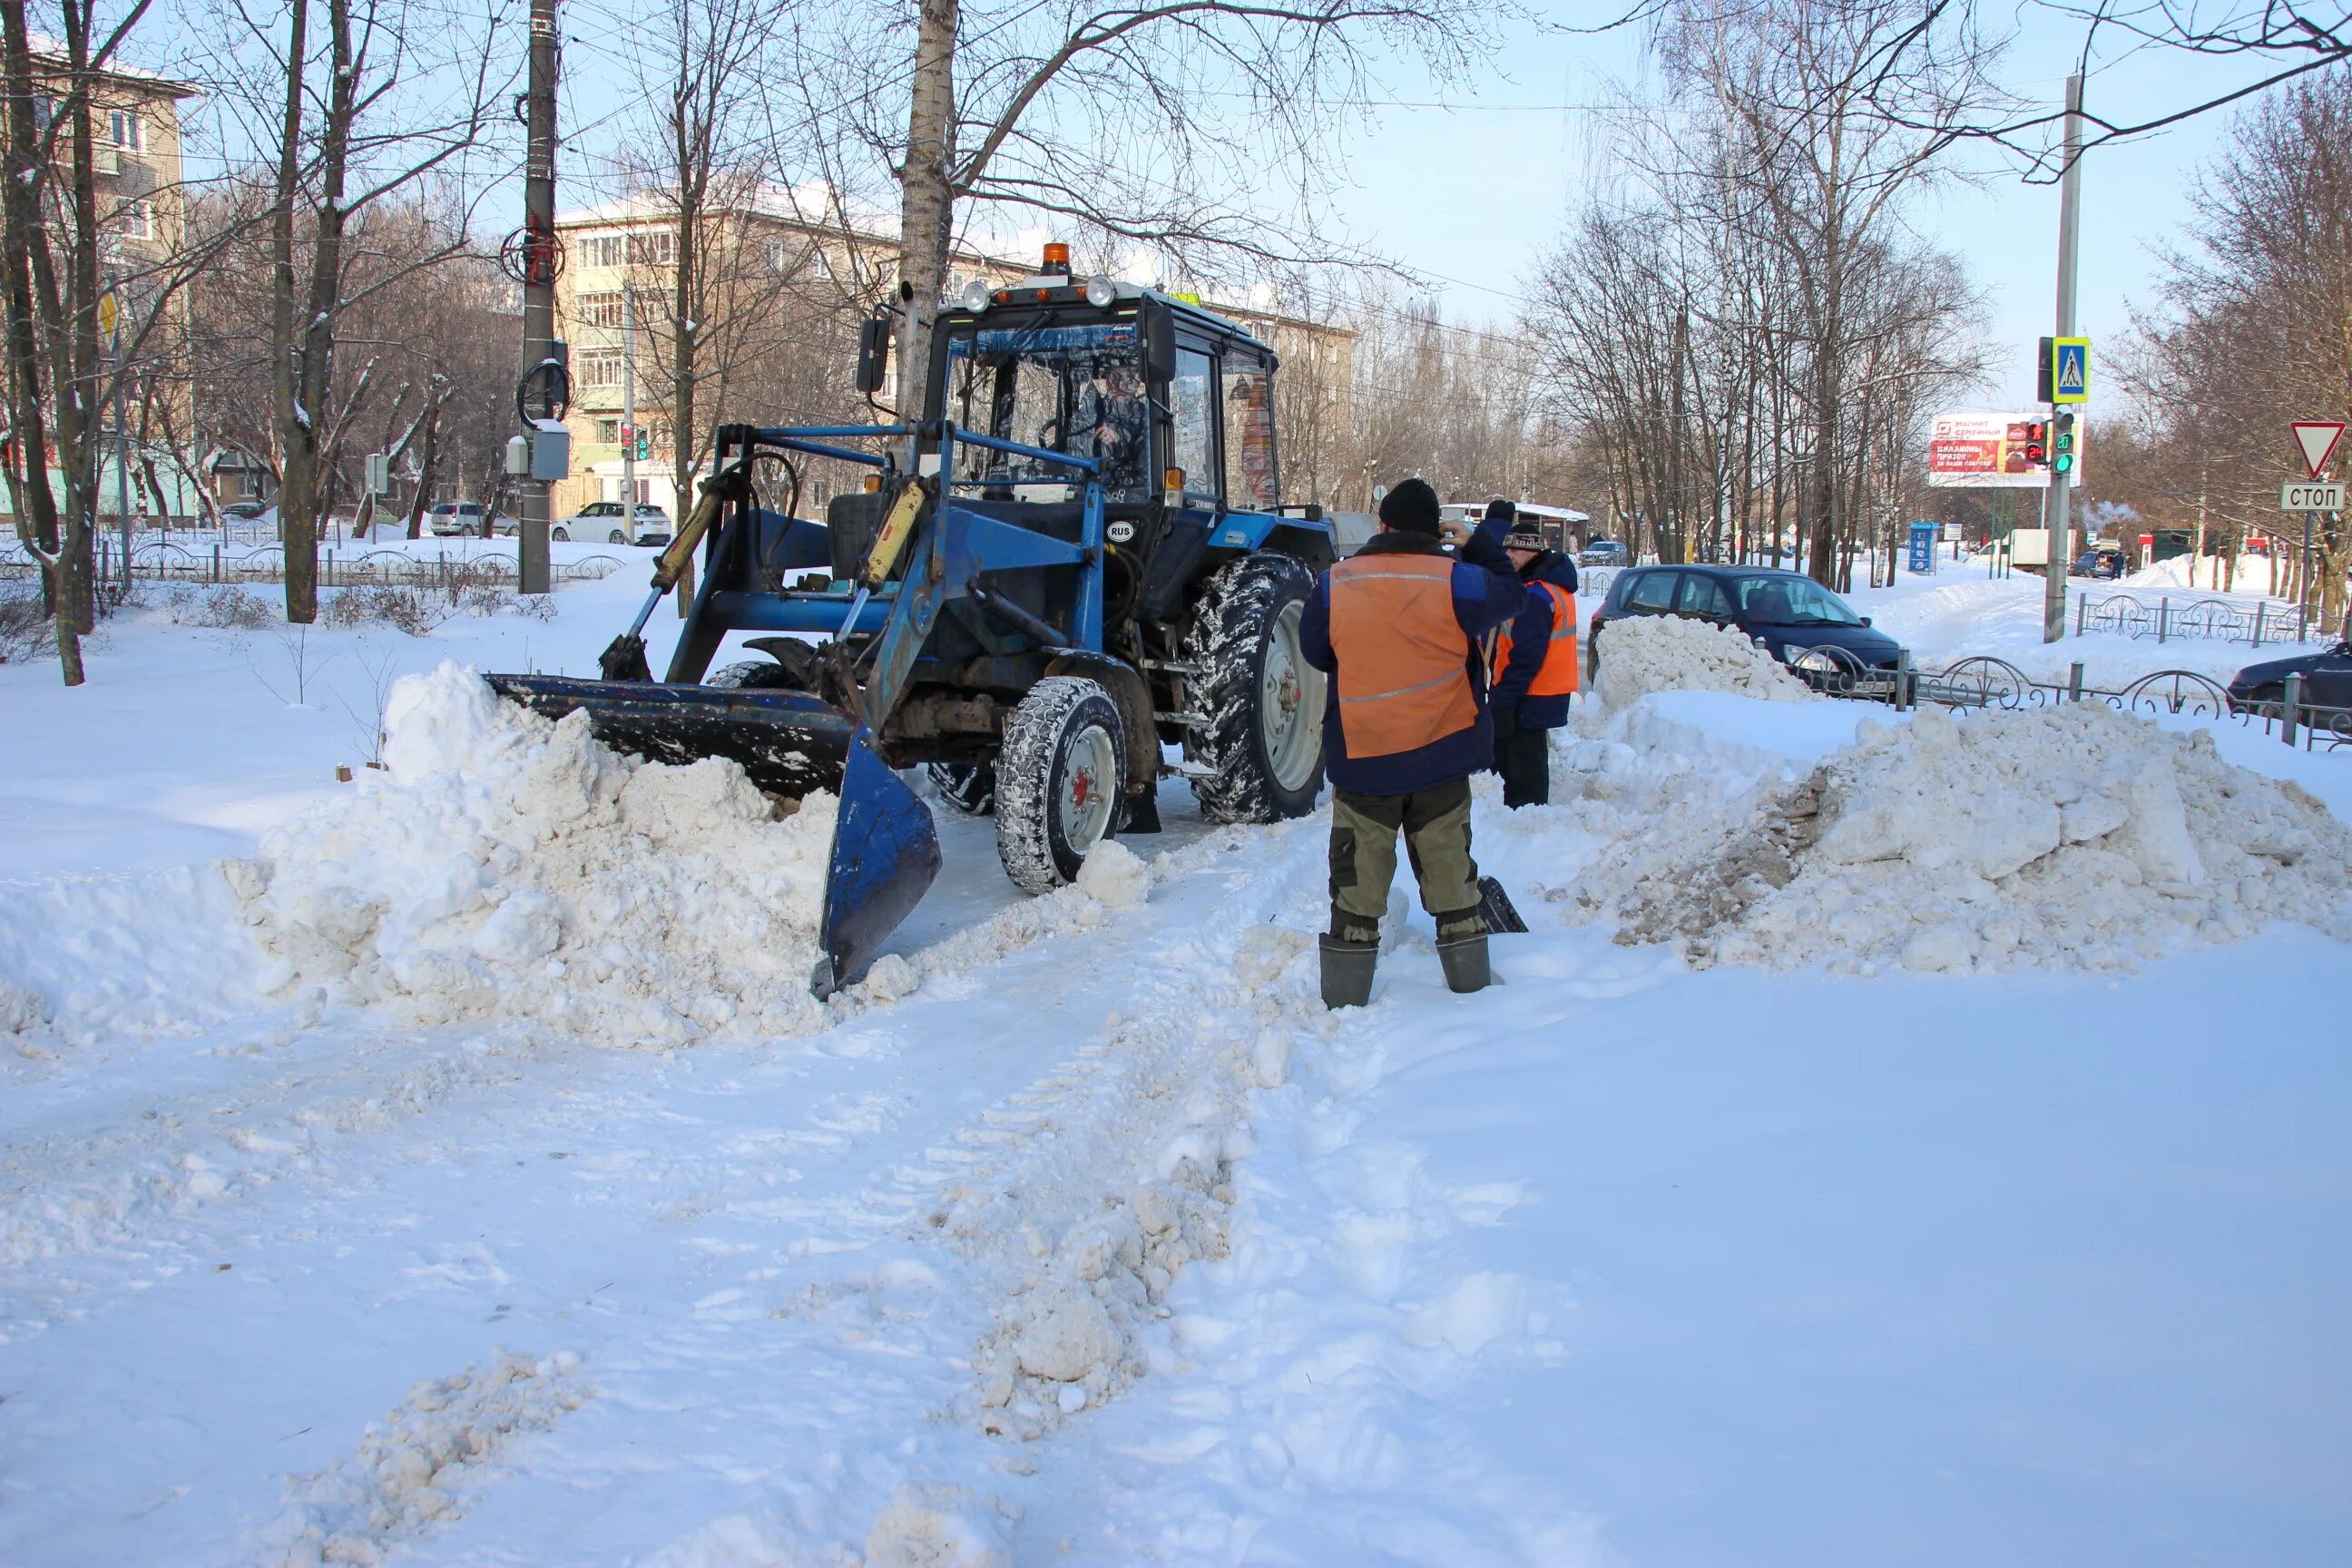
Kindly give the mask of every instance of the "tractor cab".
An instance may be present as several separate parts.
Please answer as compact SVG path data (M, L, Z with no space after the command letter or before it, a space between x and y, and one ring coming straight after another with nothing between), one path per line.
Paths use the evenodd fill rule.
M1274 547L1319 568L1330 560L1330 534L1316 507L1283 508L1274 410L1275 353L1241 326L1188 300L1099 276L1078 284L1068 276L1066 247L1051 246L1042 273L992 290L976 284L935 321L929 415L967 431L1096 462L1108 544L1135 570L1133 609L1148 619L1176 614L1213 557ZM1083 489L1071 470L970 445L958 447L950 487L982 502L1020 503L1026 509L1075 505ZM1024 521L1050 525L1050 514L1030 513Z

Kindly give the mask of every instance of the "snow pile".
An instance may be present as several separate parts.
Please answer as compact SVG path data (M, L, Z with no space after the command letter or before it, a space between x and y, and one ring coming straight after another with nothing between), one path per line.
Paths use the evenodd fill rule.
M1735 963L1790 969L1818 963L1866 974L1885 966L1959 973L2034 966L2108 971L2128 969L2185 941L2242 942L2273 920L2297 920L2352 936L2343 900L2352 887L2352 834L2303 789L2221 762L2205 732L2173 733L2097 703L2025 712L1977 714L1960 721L1937 710L1921 710L1908 726L1864 725L1860 740L1793 784L1771 781L1703 827L1685 817L1670 830L1622 839L1585 874L1577 897L1588 910L1618 917L1620 942L1679 941L1693 963Z
M939 1485L903 1487L876 1521L865 1545L865 1568L1010 1568L1012 1557L995 1519L964 1488Z
M396 1543L463 1511L463 1491L519 1434L544 1430L583 1403L586 1394L572 1383L579 1358L566 1352L540 1362L509 1352L485 1369L471 1369L447 1378L420 1380L382 1425L369 1427L355 1455L289 1486L292 1505L273 1531L274 1561L291 1568L324 1563L376 1564Z
M1725 691L1776 701L1799 701L1815 694L1738 630L1703 621L1671 616L1640 616L1610 622L1599 662L1599 692L1602 706L1612 712L1622 711L1647 693L1678 689Z
M716 1032L774 1035L820 1027L830 1016L810 995L835 807L831 795L814 795L785 819L732 762L713 758L678 768L622 757L593 740L582 712L554 723L499 700L472 672L446 663L430 676L404 679L387 706L386 775L364 775L357 794L265 836L260 858L225 866L265 949L279 962L268 981L325 984L345 1000L388 1003L421 1023L493 1014L530 1018L613 1043L672 1045Z

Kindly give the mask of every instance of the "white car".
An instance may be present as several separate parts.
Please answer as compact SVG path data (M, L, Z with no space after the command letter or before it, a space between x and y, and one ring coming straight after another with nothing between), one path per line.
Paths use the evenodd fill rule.
M435 536L478 536L487 538L495 533L513 533L516 529L516 521L494 508L473 502L446 502L435 505L427 515L430 531Z
M635 509L635 539L629 536L623 502L615 500L592 502L576 513L556 521L550 536L557 542L593 540L601 533L609 543L667 544L674 530L669 517L662 506L640 502Z

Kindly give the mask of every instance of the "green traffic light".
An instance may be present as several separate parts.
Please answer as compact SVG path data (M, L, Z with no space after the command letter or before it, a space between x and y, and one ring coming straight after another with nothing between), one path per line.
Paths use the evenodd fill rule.
M2053 456L2050 466L2055 472L2063 474L2070 472L2075 463L2072 453L2062 451Z

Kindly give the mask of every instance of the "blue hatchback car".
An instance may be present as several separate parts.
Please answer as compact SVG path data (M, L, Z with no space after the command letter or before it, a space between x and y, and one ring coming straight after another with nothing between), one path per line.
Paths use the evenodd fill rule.
M1603 626L1610 621L1639 616L1675 615L1737 628L1782 664L1809 649L1835 648L1852 659L1830 657L1844 669L1797 667L1795 672L1817 686L1841 686L1857 665L1864 671L1894 670L1901 647L1833 593L1800 574L1783 570L1736 566L1668 565L1633 568L1618 575L1589 624L1586 641L1588 664L1597 670Z

